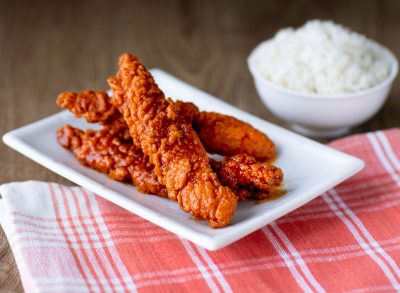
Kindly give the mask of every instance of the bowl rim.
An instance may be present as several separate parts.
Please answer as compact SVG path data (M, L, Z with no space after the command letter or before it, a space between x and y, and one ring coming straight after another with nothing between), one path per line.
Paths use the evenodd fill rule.
M362 96L367 95L376 91L382 88L389 86L393 82L396 77L398 73L399 68L398 61L394 54L388 49L382 45L372 40L368 39L371 43L385 54L388 58L391 63L391 71L387 78L378 84L370 88L362 90L356 92L335 94L331 95L327 95L314 93L300 92L285 88L266 79L262 77L260 72L256 69L253 61L256 55L261 51L263 47L267 45L272 39L269 39L262 42L255 47L251 52L247 59L247 63L250 71L254 79L256 79L265 85L281 92L299 97L299 98L310 99L321 99L326 100L345 99L358 98Z

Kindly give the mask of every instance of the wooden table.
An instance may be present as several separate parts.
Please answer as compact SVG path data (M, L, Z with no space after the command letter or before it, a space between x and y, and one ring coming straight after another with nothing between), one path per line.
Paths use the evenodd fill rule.
M55 103L56 95L64 90L107 89L105 79L116 71L118 54L125 51L135 53L149 67L159 67L188 82L238 107L258 116L284 126L283 122L272 116L259 100L246 64L246 58L253 47L263 40L272 37L279 28L290 26L300 26L310 18L332 19L368 36L390 48L396 55L400 57L400 1L337 1L264 1L82 1L72 0L63 2L57 1L0 1L0 136L8 131L52 114L60 110ZM0 184L11 181L34 180L54 181L65 184L70 184L67 180L49 171L0 143ZM397 79L390 97L381 112L368 122L353 130L359 132L400 126L400 81ZM23 291L14 260L5 235L0 228L0 291Z

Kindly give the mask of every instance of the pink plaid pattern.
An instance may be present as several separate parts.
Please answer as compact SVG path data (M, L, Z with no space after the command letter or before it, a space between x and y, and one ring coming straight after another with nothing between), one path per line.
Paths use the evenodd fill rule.
M366 161L366 168L355 176L299 209L222 250L210 252L170 233L81 188L67 187L52 183L28 182L1 185L2 194L0 219L12 247L26 292L110 292L117 291L208 292L296 292L301 291L314 292L368 292L372 291L387 292L400 291L400 129L353 136L336 141L330 145L338 149L361 158Z

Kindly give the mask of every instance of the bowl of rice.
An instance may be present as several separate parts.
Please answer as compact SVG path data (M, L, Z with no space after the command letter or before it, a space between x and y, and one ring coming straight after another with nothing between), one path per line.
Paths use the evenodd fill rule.
M388 96L395 78L398 72L398 62L394 55L386 48L360 34L351 31L330 21L312 20L297 29L290 28L281 30L273 38L258 45L252 52L248 58L248 66L253 76L256 88L263 103L278 117L290 123L292 128L296 131L311 137L331 137L343 135L349 131L351 127L358 125L368 120L380 110Z

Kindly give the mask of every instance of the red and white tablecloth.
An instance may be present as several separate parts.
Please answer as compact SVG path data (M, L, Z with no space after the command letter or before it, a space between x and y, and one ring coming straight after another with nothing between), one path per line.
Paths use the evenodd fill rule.
M211 252L195 245L81 188L33 181L1 185L0 222L9 240L26 292L94 292L131 291L166 292L291 292L308 291L351 292L400 291L400 128L344 138L331 143L332 147L361 158L366 162L366 168L360 173L297 210L222 250Z

